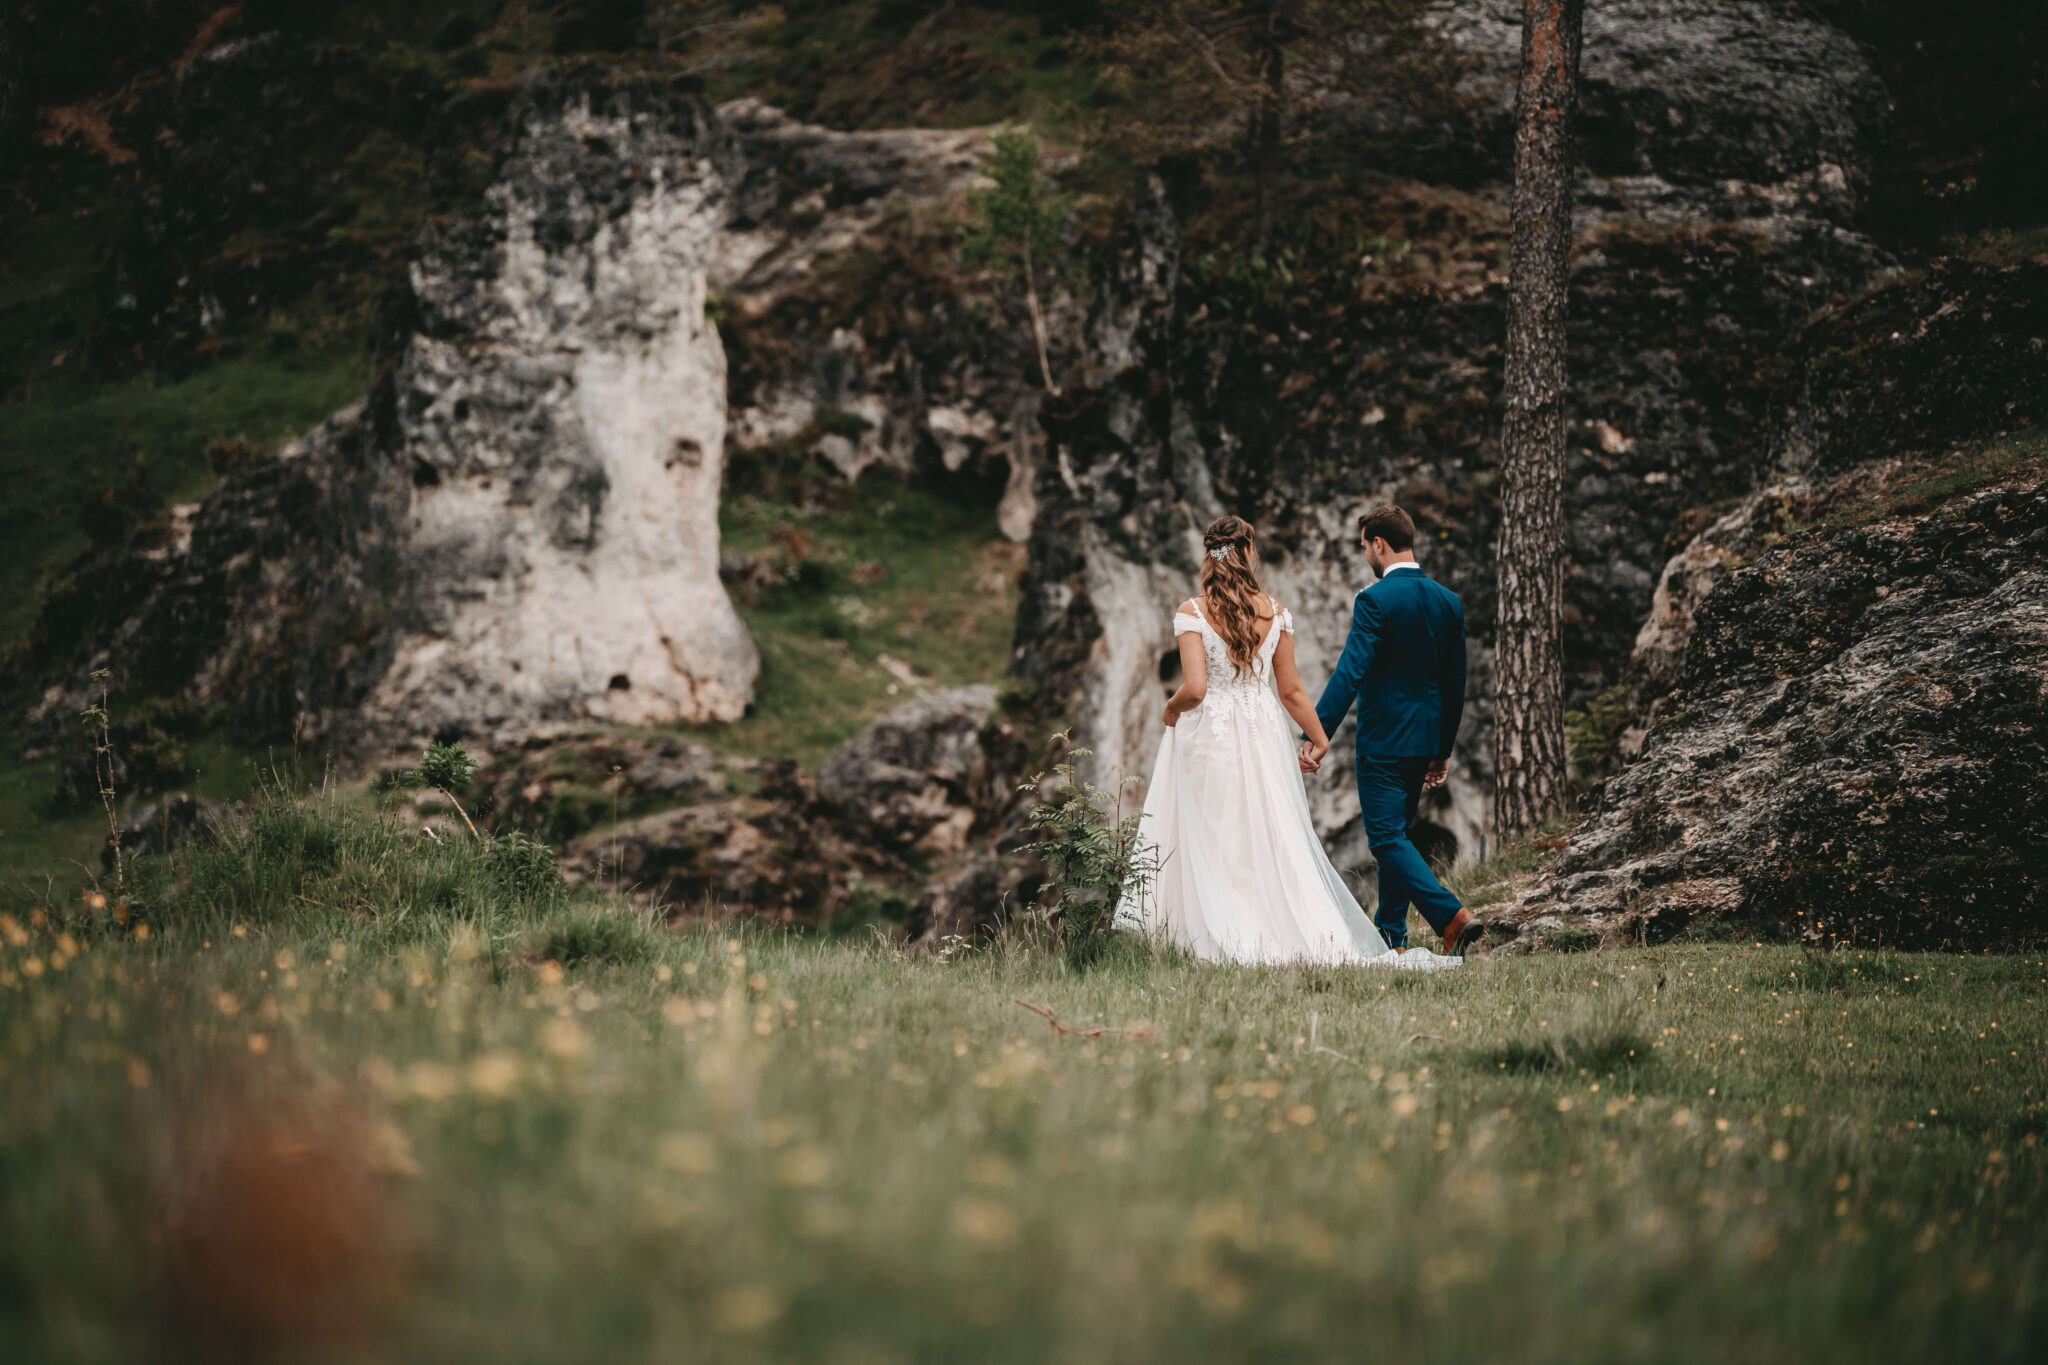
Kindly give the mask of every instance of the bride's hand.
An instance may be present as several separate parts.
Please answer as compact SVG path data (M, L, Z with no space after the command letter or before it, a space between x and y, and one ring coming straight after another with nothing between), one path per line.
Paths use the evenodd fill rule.
M1322 758L1327 751L1327 745L1319 746L1311 741L1304 741L1298 755L1298 764L1302 774L1315 774L1319 771Z
M1168 728L1175 728L1180 714L1169 704L1165 709L1163 715L1163 724Z

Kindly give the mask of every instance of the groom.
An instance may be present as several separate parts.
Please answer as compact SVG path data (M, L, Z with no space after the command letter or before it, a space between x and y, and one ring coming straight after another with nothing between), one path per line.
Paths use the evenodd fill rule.
M1378 581L1357 595L1350 635L1316 710L1326 734L1333 734L1356 699L1359 707L1356 746L1356 771L1364 823L1379 870L1378 930L1391 948L1406 948L1408 907L1413 904L1442 939L1445 954L1463 956L1485 928L1435 877L1408 836L1423 791L1443 783L1462 714L1466 673L1464 622L1459 597L1429 578L1413 558L1414 524L1406 512L1390 504L1370 510L1359 521L1360 541ZM1312 754L1305 745L1302 766L1313 768Z

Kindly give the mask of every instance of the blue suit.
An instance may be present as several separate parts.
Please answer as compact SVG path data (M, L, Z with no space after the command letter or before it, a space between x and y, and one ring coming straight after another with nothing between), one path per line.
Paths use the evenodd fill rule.
M1343 651L1316 709L1326 734L1333 734L1356 700L1359 710L1356 749L1357 777L1364 824L1379 868L1379 903L1375 925L1391 946L1405 946L1407 909L1412 902L1439 934L1462 906L1455 896L1440 885L1409 837L1429 764L1450 757L1462 716L1466 675L1465 625L1459 598L1415 567L1397 567L1355 598L1353 623Z

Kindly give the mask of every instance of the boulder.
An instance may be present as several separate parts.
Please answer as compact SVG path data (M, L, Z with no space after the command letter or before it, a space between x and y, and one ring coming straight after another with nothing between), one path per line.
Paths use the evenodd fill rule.
M758 764L759 787L755 792L658 812L593 831L566 844L561 853L562 872L571 880L595 880L662 907L673 917L746 915L824 926L868 879L894 885L905 871L887 852L848 828L793 762Z
M2048 448L2025 471L1916 515L1799 533L1728 576L1700 607L1681 682L1634 764L1611 780L1542 885L1503 919L1539 931L1562 924L1585 925L1609 941L1662 941L1709 917L1771 937L1951 949L2016 946L2048 937L2048 585Z
M1958 949L2026 944L2048 933L2048 437L2031 327L2048 292L2048 264L1993 269L1950 264L1890 285L1815 322L1806 339L1811 355L1775 422L1774 461L1784 473L1705 528L1668 564L1631 666L1642 707L1634 762L1609 779L1544 880L1497 920L1527 948L1557 929L1591 930L1607 942L1658 941L1702 923L1777 938Z
M987 802L989 762L980 737L997 704L994 686L979 685L938 689L895 708L833 752L818 771L819 788L842 806L857 827L888 843L942 854L961 850Z
M1658 579L1648 615L1638 633L1630 659L1631 711L1641 716L1680 680L1697 610L1728 573L1751 560L1803 520L1815 492L1810 481L1795 475L1749 495L1733 510L1711 522L1668 561Z
M2048 298L2048 261L2000 268L1941 260L1913 277L1893 280L1816 321L1801 343L1808 354L1791 398L1774 417L1770 448L1776 476L1696 534L1666 565L1634 648L1629 671L1632 710L1643 716L1681 677L1696 610L1723 579L1793 531L1840 507L1885 496L1887 488L1955 452L1960 444L2048 421L2048 386L2035 381L2048 360L2048 330L2040 323L2040 301Z
M470 214L429 221L411 277L419 326L394 374L392 458L411 482L405 559L420 579L408 590L390 665L366 699L367 722L382 729L468 727L523 735L576 716L641 725L738 718L751 698L758 657L719 583L717 514L725 427L725 358L716 328L705 316L706 267L740 170L736 147L712 112L651 90L632 97L572 87L532 89L507 112L513 144L491 186Z
M1027 857L991 853L972 857L964 865L928 881L912 908L906 926L907 940L916 948L927 951L939 949L949 937L970 939L998 928L1020 909L1026 908L1039 880L1039 869Z

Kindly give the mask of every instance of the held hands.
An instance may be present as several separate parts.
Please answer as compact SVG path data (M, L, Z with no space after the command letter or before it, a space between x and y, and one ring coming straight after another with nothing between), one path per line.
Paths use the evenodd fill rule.
M1303 741L1298 754L1298 766L1303 774L1314 774L1319 772L1321 761L1328 749L1328 744L1318 744L1312 741Z
M1423 783L1424 789L1432 789L1440 785L1446 780L1448 771L1448 761L1444 759L1432 760L1424 775Z
M1181 713L1169 702L1163 713L1163 725L1168 728L1175 728Z

